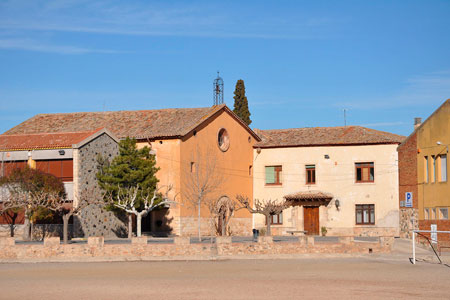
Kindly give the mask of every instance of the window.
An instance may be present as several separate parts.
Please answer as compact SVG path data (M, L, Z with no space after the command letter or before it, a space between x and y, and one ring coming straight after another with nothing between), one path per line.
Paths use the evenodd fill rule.
M375 219L374 204L367 204L361 205L357 204L355 209L356 215L356 224L359 225L365 225L369 224L371 225L375 224Z
M195 172L195 162L191 162L190 165L190 172L193 173Z
M270 216L271 224L274 225L279 225L283 224L283 216L282 211L281 213L276 215L272 215ZM267 225L267 221L266 219L266 223Z
M282 184L281 180L282 172L282 166L266 166L265 169L265 184L268 185L280 185Z
M316 178L315 165L306 165L306 184L315 184L316 182Z
M442 220L448 220L448 208L439 208L439 219Z
M61 179L62 181L67 182L73 181L73 159L67 159L65 160L40 160L36 161L36 168L42 171L53 175Z
M425 220L429 220L430 218L430 210L429 208L425 208L424 211L424 218Z
M4 176L8 176L12 173L14 169L18 168L22 169L26 167L27 166L27 162L25 161L2 161L4 162L0 162L0 177Z
M367 162L365 163L355 163L356 171L356 182L374 182L374 163L372 162Z
M429 179L429 171L428 160L428 156L424 156L424 182L427 183L428 183Z
M436 181L436 157L434 156L432 156L432 176L431 181L434 182Z
M440 155L440 181L442 182L446 182L447 180L447 155Z
M252 174L252 165L250 165L249 168L249 176L253 175Z
M221 151L222 150L223 152L227 151L230 145L230 141L228 133L226 129L222 128L221 128L218 133L218 145Z
M436 208L431 208L431 218L429 219L434 220L436 219Z

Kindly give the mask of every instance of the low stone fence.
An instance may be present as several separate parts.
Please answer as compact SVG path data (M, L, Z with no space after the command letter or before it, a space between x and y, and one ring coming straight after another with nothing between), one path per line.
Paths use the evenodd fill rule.
M204 244L191 242L189 237L175 237L172 243L148 243L148 237L133 238L130 243L125 244L111 243L105 244L104 237L89 237L86 244L62 244L59 238L55 237L45 238L43 244L30 244L16 243L13 238L0 238L0 261L114 261L190 259L243 258L266 256L277 256L313 253L344 254L371 253L384 253L392 251L393 237L380 237L378 241L366 241L351 237L339 237L335 239L327 240L316 239L308 236L299 238L298 242L273 242L273 237L259 237L258 242L233 243L231 237L217 237L215 243Z

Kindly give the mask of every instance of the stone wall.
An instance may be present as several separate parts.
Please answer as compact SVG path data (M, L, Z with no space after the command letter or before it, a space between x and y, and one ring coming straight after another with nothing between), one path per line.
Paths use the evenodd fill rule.
M412 230L419 230L418 209L414 208L401 208L400 211L400 237L405 238L412 238Z
M76 155L74 152L74 161L77 165L75 169L77 178L76 191L79 195L93 187L98 186L96 176L98 169L97 157L99 154L111 161L118 153L118 144L110 137L106 134L103 134L76 150ZM92 205L83 210L79 216L74 218L75 232L76 236L101 236L110 237L115 236L123 237L127 235L126 215L118 215L112 212L106 211L97 206ZM99 197L101 191L98 191L96 197Z
M240 218L232 217L229 223L229 235L252 235L252 218ZM196 236L198 233L198 218L194 217L176 217L175 219L179 225L181 229L181 236ZM201 235L215 235L215 226L210 218L201 218Z
M59 238L46 238L43 245L23 244L16 245L13 238L0 238L0 262L25 261L117 261L168 259L192 259L237 258L243 258L253 256L281 257L285 255L292 255L314 253L348 254L361 253L384 253L392 251L393 237L382 237L376 242L359 242L350 237L342 237L333 242L315 242L314 237L301 237L298 242L282 242L274 243L271 237L261 237L258 242L248 243L231 243L230 237L218 238L216 243L206 244L190 244L189 239L185 237L175 238L174 243L168 244L147 244L146 238L133 238L131 244L104 244L104 237L91 237L86 244L70 244L66 245L60 244Z

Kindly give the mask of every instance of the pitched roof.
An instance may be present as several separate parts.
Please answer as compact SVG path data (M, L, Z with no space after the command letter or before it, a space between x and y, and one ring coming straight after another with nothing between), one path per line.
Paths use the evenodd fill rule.
M284 196L285 199L289 201L290 200L330 200L334 197L333 196L332 194L319 191L303 191Z
M94 112L62 113L50 114L39 114L5 132L3 135L51 133L90 131L100 127L107 128L120 139L129 136L137 139L165 137L178 137L183 136L188 133L206 119L226 106L220 104L219 106L196 108L185 108L150 110L128 111Z
M347 126L345 127L323 127L301 128L270 130L261 130L255 129L255 132L261 137L262 141L254 145L255 148L297 147L295 146L329 146L352 145L390 144L400 144L406 137L394 134L358 126Z
M71 132L57 133L24 134L20 135L0 135L0 150L27 150L48 149L71 148L73 144L76 144L91 136L100 130L100 129L92 131Z

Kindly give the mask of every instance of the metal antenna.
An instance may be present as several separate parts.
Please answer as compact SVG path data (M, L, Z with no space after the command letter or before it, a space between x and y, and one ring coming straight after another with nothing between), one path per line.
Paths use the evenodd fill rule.
M214 81L213 86L214 103L213 104L214 106L218 105L223 104L224 89L224 85L223 80L219 75L219 70L217 73L217 77Z

